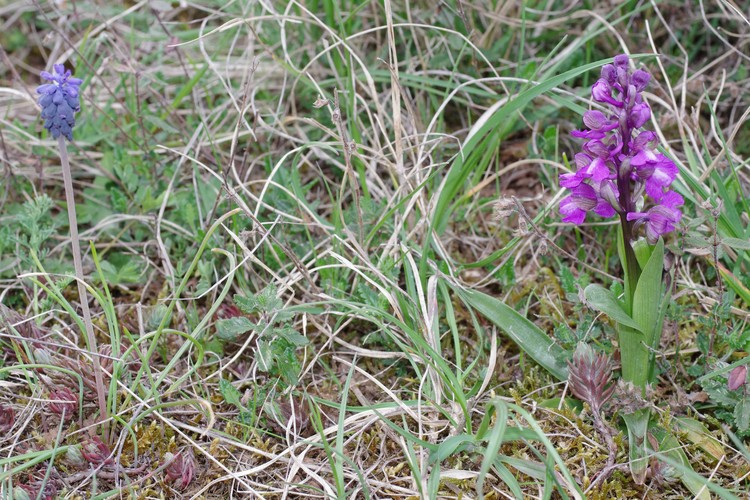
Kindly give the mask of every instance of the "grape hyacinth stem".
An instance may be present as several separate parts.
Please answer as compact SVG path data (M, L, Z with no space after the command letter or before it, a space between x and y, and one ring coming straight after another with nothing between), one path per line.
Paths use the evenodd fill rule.
M76 279L86 332L86 339L89 351L92 356L95 381L101 420L106 418L107 412L102 370L99 358L99 353L88 303L87 291L85 285L78 231L72 176L65 139L61 134L58 138L58 143L61 161L66 199Z

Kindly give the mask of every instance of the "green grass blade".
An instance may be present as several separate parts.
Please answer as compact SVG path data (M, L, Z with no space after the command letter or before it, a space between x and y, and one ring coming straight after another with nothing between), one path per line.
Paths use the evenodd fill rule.
M488 148L481 146L484 141L493 139L491 134L503 124L512 120L516 113L522 110L535 98L551 90L567 81L602 65L612 62L611 58L578 67L547 79L519 94L513 99L498 108L474 134L469 137L462 147L462 152L468 152L468 156L461 154L457 156L447 176L432 216L433 227L437 234L441 234L446 228L451 211L450 209L458 193L478 162L482 152Z
M484 492L484 486L485 478L496 458L498 454L505 435L505 431L507 427L508 408L502 401L497 400L494 405L496 409L497 416L495 425L490 434L484 458L480 470L476 486L478 498L483 498Z

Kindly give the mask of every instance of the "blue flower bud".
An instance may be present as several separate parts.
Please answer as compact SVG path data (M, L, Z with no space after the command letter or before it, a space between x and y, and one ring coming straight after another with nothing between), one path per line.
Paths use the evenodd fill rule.
M42 109L41 116L45 121L44 126L55 139L62 135L72 142L72 130L75 125L75 115L80 109L80 87L82 80L72 77L72 73L61 64L55 64L53 73L41 71L41 77L53 83L42 84L37 88L37 92L40 96L38 103Z

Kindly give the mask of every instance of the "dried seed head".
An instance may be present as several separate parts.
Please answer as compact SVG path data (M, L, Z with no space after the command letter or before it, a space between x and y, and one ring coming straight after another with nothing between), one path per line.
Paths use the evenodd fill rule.
M747 365L742 365L734 368L730 373L728 377L728 389L731 391L736 390L745 385L747 381L747 376L748 370Z
M321 96L319 96L317 100L313 103L313 107L317 109L321 108L328 105L330 101L327 99Z
M718 219L720 216L723 203L722 200L718 200L716 207L712 208L711 213L711 214L714 219Z
M646 386L644 395L642 390L630 382L619 380L616 389L617 395L613 400L613 405L624 414L628 414L652 406L649 402L654 400L654 389L649 385Z
M518 221L518 227L516 231L514 231L515 236L523 237L531 233L528 222L523 218L521 217Z
M517 209L514 202L511 198L503 197L495 201L493 205L494 213L497 219L501 220L506 218L513 214Z
M544 239L542 239L539 244L539 254L542 255L546 255L549 251L548 242Z

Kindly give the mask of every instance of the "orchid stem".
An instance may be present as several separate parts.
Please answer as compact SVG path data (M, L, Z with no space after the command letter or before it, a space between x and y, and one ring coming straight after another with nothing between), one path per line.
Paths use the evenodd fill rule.
M626 220L625 214L620 214L622 230L624 251L626 260L625 264L627 267L625 279L628 281L629 295L626 299L629 308L632 307L632 302L636 287L640 277L641 270L631 242L632 238L631 223Z
M99 358L99 352L93 327L84 278L78 230L72 177L65 138L60 134L58 141L66 196L66 200L76 279L86 332L86 339L87 347L92 357L97 396L101 420L106 419L107 413L106 398L104 387L102 370Z

